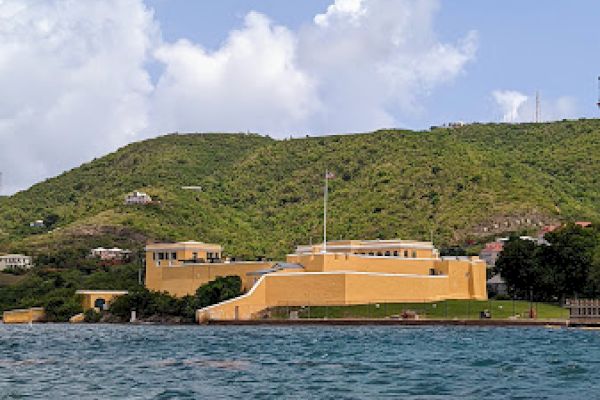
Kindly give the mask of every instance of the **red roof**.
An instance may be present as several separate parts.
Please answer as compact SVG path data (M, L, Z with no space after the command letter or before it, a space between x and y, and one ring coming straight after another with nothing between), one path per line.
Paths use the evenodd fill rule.
M487 243L484 249L484 251L497 252L501 252L503 249L504 243L502 242L490 242L488 243Z
M542 228L541 233L543 235L547 233L553 232L555 230L561 227L561 225L547 225Z

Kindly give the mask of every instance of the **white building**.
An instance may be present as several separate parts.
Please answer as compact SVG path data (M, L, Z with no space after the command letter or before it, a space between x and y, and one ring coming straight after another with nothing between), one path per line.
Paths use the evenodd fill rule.
M125 199L125 204L129 205L138 204L148 204L152 202L152 199L147 193L135 191L128 194L127 195Z
M106 249L102 247L99 247L91 250L91 256L98 258L105 261L125 261L129 259L131 254L131 250L125 250L117 248Z
M20 254L9 254L7 255L0 256L0 271L11 269L28 269L33 266L32 261L32 257Z
M44 227L45 225L43 220L36 220L30 223L30 227Z

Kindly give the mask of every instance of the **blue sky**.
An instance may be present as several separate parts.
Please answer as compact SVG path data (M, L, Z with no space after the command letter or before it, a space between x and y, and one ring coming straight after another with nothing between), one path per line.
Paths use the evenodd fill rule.
M530 122L535 114L535 91L540 90L543 121L583 117L597 118L597 77L599 73L600 3L596 0L563 1L471 0L315 0L311 1L253 0L192 1L188 0L104 0L98 3L67 0L9 0L0 3L0 146L9 150L0 159L3 184L0 194L10 194L135 141L173 132L256 132L277 138L372 131L381 128L422 129L452 121L507 122Z
M570 96L576 100L576 116L594 118L598 116L596 104L598 93L596 81L600 71L600 2L592 0L566 1L463 0L459 1L442 1L435 22L435 30L441 40L452 42L459 40L467 30L477 30L479 43L475 60L466 67L466 71L453 82L434 91L422 101L427 112L415 118L403 117L409 126L417 129L452 120L477 121L502 121L502 114L495 104L490 92L499 89L520 91L532 98L539 89L542 100ZM216 49L226 38L230 30L240 26L245 15L251 11L258 11L267 15L276 22L295 30L306 24L310 24L316 14L324 12L332 1L253 1L225 0L214 2L193 2L185 0L146 0L146 4L154 10L159 21L165 38L172 41L185 36L209 49Z

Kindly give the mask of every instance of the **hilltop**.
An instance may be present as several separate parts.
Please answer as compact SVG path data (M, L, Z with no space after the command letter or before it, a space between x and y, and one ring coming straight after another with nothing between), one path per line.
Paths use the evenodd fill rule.
M338 176L330 182L329 238L402 238L429 239L432 234L437 245L450 245L480 240L509 231L534 232L543 224L577 219L600 220L600 120L582 120L539 124L475 124L453 129L440 128L429 131L383 130L371 133L278 140L247 134L173 134L132 144L9 197L0 198L0 251L22 251L36 254L83 253L92 246L125 246L139 250L146 240L182 240L193 239L224 244L226 254L239 257L282 257L297 244L320 240L322 229L322 208L323 172L327 168ZM134 190L145 191L161 203L145 206L127 206L123 204L125 194ZM43 218L54 223L48 228L29 228L29 222ZM201 192L180 189L187 185L202 186Z

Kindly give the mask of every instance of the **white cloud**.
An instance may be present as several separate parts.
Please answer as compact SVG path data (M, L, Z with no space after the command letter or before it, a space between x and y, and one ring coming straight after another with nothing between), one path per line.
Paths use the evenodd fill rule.
M517 91L505 90L506 91L497 90L491 93L503 114L503 122L516 122L520 120L520 116L519 112L523 105L528 100L527 96Z
M241 27L230 32L226 41L213 52L184 38L173 42L161 41L159 25L152 12L139 0L109 0L89 3L72 0L22 0L0 1L0 87L4 88L0 102L0 170L5 172L5 192L13 192L137 139L173 131L255 131L279 137L295 134L361 131L399 125L398 116L421 113L420 100L439 86L457 78L475 55L476 33L468 33L459 43L443 43L436 37L433 20L440 4L435 0L338 0L297 32L273 23L267 16L254 12L246 16ZM164 67L154 86L149 78L147 62L158 62Z
M399 125L396 115L410 115L421 112L419 100L438 86L451 81L462 73L467 62L473 59L477 43L477 34L471 31L457 44L444 43L439 41L434 32L433 21L440 4L436 1L422 1L392 0L366 1L338 0L323 14L317 16L315 25L306 28L299 33L299 60L301 67L317 79L322 107L310 122L310 127L318 132L345 131L360 131Z
M503 122L531 122L535 121L536 107L536 100L535 95L528 96L518 91L510 90L498 90L491 92L493 97L499 110L502 114L502 118ZM556 98L546 98L542 95L540 98L540 117L541 121L554 121L569 118L575 118L579 114L577 102L573 97L567 96L563 96Z
M0 85L2 92L0 99L0 171L4 171L4 192L9 193L49 176L59 173L134 139L136 132L146 126L146 100L152 89L144 64L147 52L156 34L152 13L136 0L116 0L100 2L58 1L32 1L0 2Z
M160 132L177 130L182 131L247 131L285 134L291 131L298 131L318 105L311 78L296 66L296 39L291 31L281 26L275 26L263 15L254 12L246 15L243 29L232 31L223 46L211 54L201 47L186 40L181 40L173 44L165 43L156 50L155 57L165 65L166 71L161 77L152 98L152 118L151 129Z

